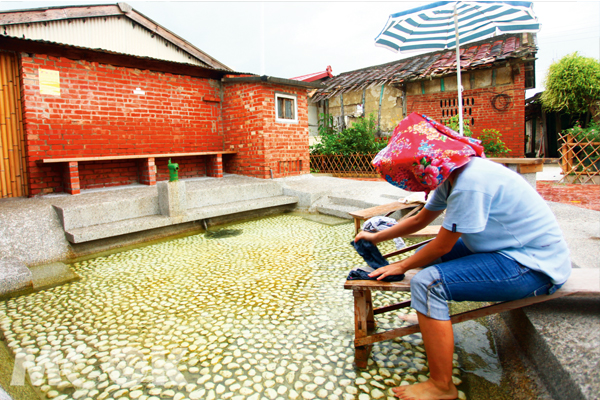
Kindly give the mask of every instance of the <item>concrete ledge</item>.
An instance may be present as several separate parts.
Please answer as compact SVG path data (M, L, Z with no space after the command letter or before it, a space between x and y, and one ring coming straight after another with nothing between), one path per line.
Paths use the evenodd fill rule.
M597 371L600 360L600 333L598 329L600 325L600 298L567 297L500 314L519 344L520 349L533 364L547 389L555 399L595 400L600 392L600 376Z

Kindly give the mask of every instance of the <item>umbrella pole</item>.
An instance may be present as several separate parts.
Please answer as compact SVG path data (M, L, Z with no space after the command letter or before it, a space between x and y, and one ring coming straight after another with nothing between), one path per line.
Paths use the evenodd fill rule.
M463 136L463 113L462 94L461 71L460 51L459 44L458 19L457 7L457 3L455 3L454 8L455 37L456 45L456 52L457 74L457 87L458 93L459 127L459 133Z

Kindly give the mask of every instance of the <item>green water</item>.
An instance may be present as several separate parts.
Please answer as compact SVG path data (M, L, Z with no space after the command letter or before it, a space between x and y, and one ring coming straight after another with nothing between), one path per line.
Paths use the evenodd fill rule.
M71 399L231 399L236 400L285 399L392 399L391 387L427 379L427 363L419 334L375 344L367 369L354 367L354 330L352 293L342 287L349 269L363 263L350 244L353 224L327 225L306 219L299 215L289 214L234 224L223 228L75 263L72 267L83 278L79 281L0 303L0 326L8 347L20 365L27 369L32 384L48 397L60 400ZM374 303L378 306L407 299L408 295L401 293L376 293ZM396 311L377 317L379 327L385 329L399 326L398 314L408 311ZM460 390L465 390L458 361L453 376ZM499 372L492 367L490 375L481 378L493 381ZM394 250L390 241L381 246L383 252ZM497 365L492 353L488 365ZM17 373L12 376L15 384L21 379Z

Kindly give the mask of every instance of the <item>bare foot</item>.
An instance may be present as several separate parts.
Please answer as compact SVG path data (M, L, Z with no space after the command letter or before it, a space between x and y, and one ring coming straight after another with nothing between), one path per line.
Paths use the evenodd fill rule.
M418 319L417 315L405 314L400 314L399 317L402 320L408 322L412 324L418 324Z
M440 388L434 384L435 383L431 380L416 384L396 387L392 389L396 397L405 400L447 400L456 399L458 396L458 391L452 382L447 390Z

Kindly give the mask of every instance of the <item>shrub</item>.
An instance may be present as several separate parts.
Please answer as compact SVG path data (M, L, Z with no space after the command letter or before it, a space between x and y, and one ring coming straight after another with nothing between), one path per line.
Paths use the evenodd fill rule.
M506 155L511 151L500 138L502 136L498 130L492 129L483 129L481 134L477 135L474 135L470 128L470 124L468 120L463 120L463 132L466 137L474 137L481 140L484 151L487 157L502 157ZM459 127L459 117L457 115L450 118L445 125L451 129L458 131Z
M504 157L511 151L500 138L502 136L497 130L493 129L483 129L481 134L479 134L477 138L482 141L482 144L484 148L484 151L487 157Z
M378 152L387 145L387 139L380 139L375 136L377 129L376 117L372 114L366 118L362 117L353 122L352 126L341 131L337 131L333 125L333 116L321 113L319 121L319 132L320 142L310 147L310 153L314 155L330 155L335 154L342 155L365 154L373 154Z
M566 130L568 134L572 135L577 142L583 141L592 142L600 142L600 124L596 123L596 122L592 120L588 123L586 128L582 128L579 120L574 127Z
M459 117L458 115L454 115L448 120L444 123L444 125L453 130L457 132L459 132L460 126L459 127L460 123ZM474 137L472 132L470 128L470 121L466 119L463 119L463 134L468 137Z

